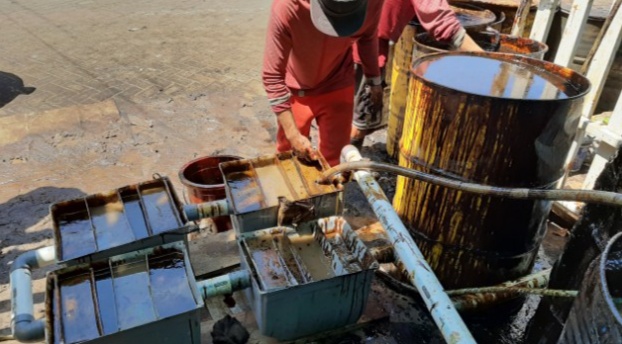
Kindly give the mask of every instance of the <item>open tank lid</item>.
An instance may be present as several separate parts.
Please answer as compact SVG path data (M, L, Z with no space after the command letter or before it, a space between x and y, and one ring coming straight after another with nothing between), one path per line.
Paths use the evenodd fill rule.
M414 77L427 83L432 87L448 89L467 94L486 97L534 101L548 101L570 99L581 97L589 91L590 83L588 79L570 69L556 65L552 63L514 54L450 52L427 55L415 61L412 70Z

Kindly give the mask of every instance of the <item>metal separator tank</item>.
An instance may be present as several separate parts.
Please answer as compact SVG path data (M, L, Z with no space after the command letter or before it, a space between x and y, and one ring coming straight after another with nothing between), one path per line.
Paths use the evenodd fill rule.
M288 152L253 159L225 162L220 164L225 183L225 188L234 226L238 234L273 227L279 225L278 221L281 198L306 208L305 213L308 217L300 221L320 218L340 214L342 210L342 193L335 187L331 185L321 185L316 182L328 165L322 156L316 161L310 163L302 161ZM288 225L286 220L282 225Z
M46 343L51 344L62 343L66 344L79 343L166 343L170 344L185 343L200 343L200 317L199 312L204 303L196 288L196 283L185 246L183 242L177 242L116 256L89 264L71 266L49 273L47 277L46 300Z
M366 247L342 217L335 216L304 223L295 229L290 227L277 227L240 234L238 238L242 267L251 274L251 288L246 289L246 295L253 309L259 328L263 334L282 340L290 340L352 324L358 320L364 309L377 263Z
M182 239L186 233L194 229L194 225L185 225L188 221L181 210L181 204L168 178L162 177L153 180L123 187L109 192L90 195L85 197L53 204L50 209L53 225L57 261L61 264L69 265L99 260L111 256Z

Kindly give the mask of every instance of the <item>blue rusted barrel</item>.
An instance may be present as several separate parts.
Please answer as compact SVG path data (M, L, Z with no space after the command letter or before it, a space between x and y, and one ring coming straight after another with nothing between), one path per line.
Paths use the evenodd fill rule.
M618 233L609 242L605 250L599 258L595 259L586 272L579 295L575 301L562 333L559 343L622 343L622 317L620 313L622 309L622 259L622 233Z

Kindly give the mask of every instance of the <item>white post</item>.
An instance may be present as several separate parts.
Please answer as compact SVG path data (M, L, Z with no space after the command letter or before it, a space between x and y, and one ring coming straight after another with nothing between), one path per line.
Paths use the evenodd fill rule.
M595 127L596 130L595 135L599 141L599 144L595 155L583 185L583 189L593 189L596 180L604 169L605 166L616 153L622 142L622 93L617 102L614 110L607 126L601 126L599 125Z
M581 121L577 133L566 160L566 167L570 164L576 155L579 147L585 135L585 131L598 101L610 69L616 54L619 48L622 37L621 33L622 29L622 10L618 10L614 15L610 26L603 37L602 43L598 48L595 54L586 76L590 81L592 86L589 93L586 95L581 110ZM619 102L616 106L618 109Z
M573 60L577 46L583 32L583 29L589 15L592 6L593 0L573 0L572 7L569 16L563 31L562 38L555 57L554 63L563 66L568 67Z
M537 12L535 17L533 26L530 35L530 39L535 40L541 42L546 42L557 8L560 4L560 0L540 0Z

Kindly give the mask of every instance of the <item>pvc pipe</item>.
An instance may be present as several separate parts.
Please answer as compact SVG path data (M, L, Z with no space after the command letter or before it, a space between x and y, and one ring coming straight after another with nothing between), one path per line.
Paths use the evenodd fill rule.
M232 215L232 210L229 206L228 200L224 199L220 200L195 204L189 204L183 206L183 211L189 221L195 221L206 218L216 217L228 215Z
M239 270L223 275L197 282L197 288L199 292L203 297L205 299L220 295L230 294L236 291L250 287L251 282L249 273L245 270Z
M411 283L416 287L444 338L449 343L461 344L468 343L476 343L474 339L446 293L414 241L403 224L379 185L371 174L366 171L355 171L354 177L371 205L373 210L385 229L390 240L394 247L397 260L406 272ZM362 159L360 153L354 146L348 145L342 151L342 161L358 161Z
M11 319L12 332L14 337L17 341L26 343L31 342L38 342L44 340L45 336L45 325L43 319L35 320L34 315L34 307L32 291L32 283L31 270L47 266L56 262L55 246L48 246L36 250L25 252L17 257L11 266L10 278L11 292L11 306L12 310Z
M490 186L464 182L454 179L447 178L429 174L416 170L390 164L368 161L354 161L340 164L322 173L322 180L317 182L324 183L336 174L347 171L365 169L394 173L406 177L437 185L471 193L496 197L501 197L519 199L529 199L567 201L574 201L590 203L596 203L615 206L622 206L622 194L613 192L589 190L564 190L556 189L552 190L540 189L514 188L509 188Z

